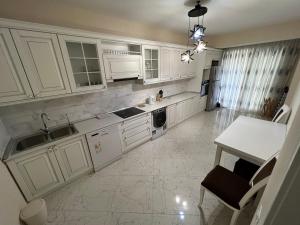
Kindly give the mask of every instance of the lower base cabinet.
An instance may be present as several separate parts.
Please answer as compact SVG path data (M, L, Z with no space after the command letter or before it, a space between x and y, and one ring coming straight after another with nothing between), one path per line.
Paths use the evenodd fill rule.
M174 124L178 124L199 112L204 111L206 102L206 98L198 96L195 96L195 97L184 100L168 107L166 111L169 111L168 115L169 126L170 127L174 126ZM176 116L175 123L173 117L174 112L175 113L175 118ZM173 108L170 107L175 107Z
M151 113L147 113L140 116L135 117L135 118L124 121L121 125L122 142L122 146L123 152L126 152L147 141L151 139L152 135L151 117Z
M81 137L74 139L71 140L58 145L53 148L56 157L62 172L65 180L68 181L73 179L77 177L91 169L92 165L90 156L86 141L84 136L81 136Z
M7 162L7 164L10 170L27 201L40 197L61 186L68 181L77 177L82 174L92 169L92 165L84 135L59 144L48 147L42 147L31 153L23 155L18 158L13 159Z
M167 107L167 127L168 129L176 125L177 124L176 109L176 104L174 104Z

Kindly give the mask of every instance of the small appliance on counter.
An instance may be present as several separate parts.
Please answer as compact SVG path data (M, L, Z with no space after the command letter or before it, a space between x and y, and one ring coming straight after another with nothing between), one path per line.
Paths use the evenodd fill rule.
M155 96L154 95L150 95L146 100L146 103L150 105L153 105L155 101Z
M166 109L165 107L153 111L152 114L152 139L155 139L162 135L166 133L167 129L166 119L167 121L166 113Z

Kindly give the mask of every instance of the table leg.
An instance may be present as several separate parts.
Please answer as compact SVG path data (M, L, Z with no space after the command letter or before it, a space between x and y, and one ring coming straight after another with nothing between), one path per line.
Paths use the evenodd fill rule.
M222 153L222 148L219 146L217 146L215 158L214 165L214 167L220 164L221 157Z

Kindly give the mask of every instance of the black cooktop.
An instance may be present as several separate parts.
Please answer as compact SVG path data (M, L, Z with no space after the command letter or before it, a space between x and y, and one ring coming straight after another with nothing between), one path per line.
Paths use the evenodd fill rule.
M144 110L139 109L135 107L129 107L131 108L126 108L126 109L114 112L113 113L120 117L125 119L126 118L139 114L145 112Z

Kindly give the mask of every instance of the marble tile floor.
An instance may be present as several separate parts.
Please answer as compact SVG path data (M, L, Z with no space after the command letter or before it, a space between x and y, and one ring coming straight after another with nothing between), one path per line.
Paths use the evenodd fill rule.
M233 211L224 206L211 195L206 193L201 211L197 206L199 201L199 189L201 181L212 168L216 148L212 141L235 118L225 110L211 112L202 112L171 129L163 136L155 140L146 143L131 151L121 159L100 171L86 176L47 196L46 200L49 214L48 225L228 225ZM255 209L250 203L240 216L237 225L249 225ZM232 169L236 159L232 156L225 153L222 157L221 164L228 168Z

